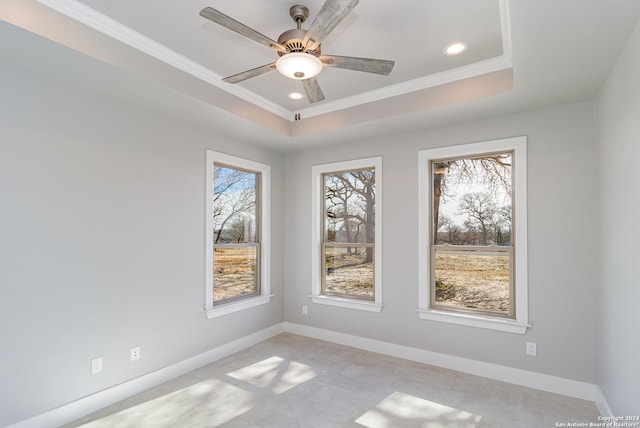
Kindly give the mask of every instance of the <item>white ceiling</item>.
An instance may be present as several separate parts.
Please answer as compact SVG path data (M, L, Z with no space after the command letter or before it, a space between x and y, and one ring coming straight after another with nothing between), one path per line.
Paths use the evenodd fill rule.
M81 83L109 95L225 133L280 150L292 150L354 138L536 108L593 97L640 16L640 2L633 0L424 0L363 0L322 43L322 53L395 60L396 65L389 77L327 67L317 78L327 99L311 106L305 101L298 104L286 97L296 84L274 71L235 85L222 82L220 78L276 61L277 53L197 15L204 6L213 7L275 40L284 30L296 28L287 11L296 1L272 0L183 0L178 2L91 0L4 0L0 5L0 18L10 24L0 25L0 52L4 60ZM466 42L470 49L455 58L443 54L443 47L456 40ZM306 0L311 15L302 28L308 27L325 0ZM302 121L293 122L294 112L301 112Z

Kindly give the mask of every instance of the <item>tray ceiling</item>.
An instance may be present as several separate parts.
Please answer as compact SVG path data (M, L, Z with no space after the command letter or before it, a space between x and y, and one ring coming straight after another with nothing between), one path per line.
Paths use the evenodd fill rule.
M353 135L446 122L592 97L639 17L640 3L623 0L509 2L505 0L400 0L392 2L381 0L362 0L322 43L322 52L327 54L395 60L395 67L389 76L325 67L317 78L326 98L323 102L292 101L287 95L296 89L296 83L275 71L235 84L224 83L221 78L276 61L276 52L199 16L200 9L210 6L273 39L295 26L288 9L297 2L278 0L182 0L178 2L90 0L5 0L0 6L2 20L134 76L139 87L128 90L133 94L164 88L147 103L158 109L166 98L164 109L175 115L188 115L222 128L233 122L233 132L246 132L236 125L249 121L246 133L257 141L281 142L283 137L309 141L320 134L343 138ZM469 49L457 56L444 55L443 48L453 42L465 42ZM325 0L306 0L311 15L302 27L307 29ZM19 52L19 48L6 41L3 53ZM64 65L50 63L40 68L55 69ZM108 82L95 81L93 85L108 87ZM294 121L294 113L301 113L302 120ZM68 75L82 74L69 69Z

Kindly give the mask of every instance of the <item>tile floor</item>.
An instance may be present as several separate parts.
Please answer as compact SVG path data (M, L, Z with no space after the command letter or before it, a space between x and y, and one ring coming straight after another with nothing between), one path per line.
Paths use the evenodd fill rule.
M597 422L598 412L594 403L501 382L295 335L284 333L64 426L93 428L104 427L276 427L280 428L295 427L413 427L446 428L557 427L556 423L577 422Z

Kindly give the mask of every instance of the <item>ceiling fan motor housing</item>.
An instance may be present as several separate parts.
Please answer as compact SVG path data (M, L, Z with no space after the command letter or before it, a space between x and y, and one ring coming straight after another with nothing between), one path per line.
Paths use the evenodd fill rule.
M287 53L296 52L305 52L309 54L313 55L317 57L321 55L321 49L319 44L316 49L312 50L308 50L304 51L305 46L301 43L308 31L301 29L291 29L281 34L278 39L278 43L285 47L287 49ZM287 54L279 51L278 54L281 56Z

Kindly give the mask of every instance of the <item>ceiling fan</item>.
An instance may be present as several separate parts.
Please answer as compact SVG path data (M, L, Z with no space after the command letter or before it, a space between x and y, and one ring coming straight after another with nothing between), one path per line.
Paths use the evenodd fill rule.
M223 81L230 83L237 83L276 69L289 78L300 80L310 103L315 103L326 99L315 77L326 67L333 67L383 75L388 75L394 67L394 61L321 54L321 43L325 38L349 13L357 5L360 0L327 0L307 30L302 29L301 25L309 16L309 9L303 5L295 5L290 8L289 14L297 24L297 28L286 31L280 35L277 42L245 25L210 7L206 7L199 12L201 16L227 28L276 51L279 56L277 61L224 78Z

